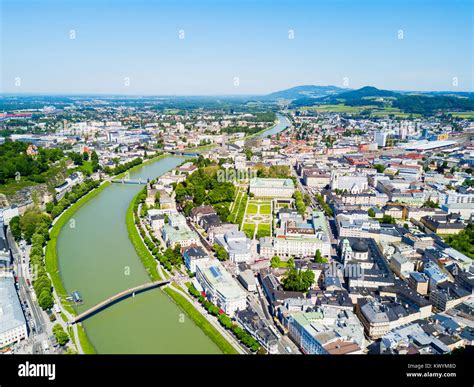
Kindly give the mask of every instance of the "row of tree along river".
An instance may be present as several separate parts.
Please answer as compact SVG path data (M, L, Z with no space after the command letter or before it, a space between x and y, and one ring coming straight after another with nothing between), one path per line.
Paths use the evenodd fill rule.
M125 221L126 211L132 199L143 186L122 184L112 184L78 210L60 232L57 244L59 267L63 283L68 293L78 290L85 302L77 308L78 313L82 312L113 295L128 288L149 282L150 280L128 237ZM197 353L201 354L220 353L218 348L160 289L154 289L124 300L82 322L88 337L98 353ZM130 179L154 179L183 162L182 158L170 156L142 166L130 174ZM261 136L277 133L290 124L285 116L278 115L279 121L277 125Z

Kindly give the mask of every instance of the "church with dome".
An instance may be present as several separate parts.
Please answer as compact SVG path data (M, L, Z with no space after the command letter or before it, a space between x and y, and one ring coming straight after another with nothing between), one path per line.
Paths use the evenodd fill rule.
M355 263L360 265L364 269L371 269L374 264L369 255L369 247L367 241L361 238L344 238L341 242L340 250L342 263L345 265L350 263L353 264Z

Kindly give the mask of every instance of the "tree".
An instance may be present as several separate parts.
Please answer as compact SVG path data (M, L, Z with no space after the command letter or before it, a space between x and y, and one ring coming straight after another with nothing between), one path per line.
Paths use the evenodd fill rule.
M375 215L375 210L373 208L369 208L368 211L368 216L374 218L376 214Z
M82 166L83 164L83 156L79 153L75 152L71 152L69 155L70 159L74 162L74 164L78 166Z
M455 249L466 255L472 259L474 259L474 224L470 223L464 230L455 235L450 235L446 237L445 242Z
M302 215L304 214L306 210L306 206L303 200L303 198L301 192L297 191L296 190L293 196L293 197L295 200L295 205L297 210L300 215Z
M253 155L252 151L250 150L252 149L246 148L245 148L244 152L246 157L246 161L247 160L249 161Z
M155 195L155 204L159 204L160 202L160 200L161 196L160 191L157 191Z
M379 221L384 224L396 224L396 220L391 215L385 214Z
M14 216L10 221L9 225L11 233L16 241L18 241L21 239L22 235L22 233L20 225L20 217L18 216Z
M333 216L333 212L329 205L325 202L324 198L321 194L317 194L316 197L317 200L319 204L323 210L326 216Z
M323 257L319 249L317 249L315 253L314 262L317 263L327 263L327 259Z
M97 151L92 151L91 156L91 161L94 162L98 163L99 162L99 158L96 152Z
M289 291L307 292L314 282L315 276L313 271L309 270L304 271L295 269L296 268L290 268L287 274L284 278L282 282L283 289Z
M213 206L216 212L220 219L224 222L226 221L230 214L230 212L227 205L223 203L218 203Z
M272 268L276 268L280 267L281 263L281 260L279 256L274 256L271 258L271 262L270 264Z
M221 261L225 261L229 259L229 255L227 251L226 251L224 247L218 244L214 244L213 247L213 248L216 253L217 258Z
M439 208L439 204L438 203L433 201L430 199L429 199L423 203L422 207L429 208Z
M64 331L63 327L59 324L55 324L52 330L55 337L57 341L60 346L64 346L69 340L69 335Z
M305 205L307 206L311 206L311 198L309 194L305 193L303 196L303 200Z
M50 291L43 289L40 294L38 298L38 302L41 308L44 310L51 309L54 304L54 300L52 296Z
M383 173L386 168L384 165L380 164L374 164L373 166L377 171L379 173Z
M470 180L465 180L463 183L464 186L473 187L474 187L474 179L468 179ZM473 171L471 170L473 169L466 169L466 173L472 173L472 172L468 172L469 170Z
M47 213L51 214L53 209L55 205L53 201L46 203L45 208Z
M23 237L28 243L32 241L30 240L40 224L46 224L51 221L49 216L40 212L36 210L31 210L26 212L20 219L20 225L22 232Z

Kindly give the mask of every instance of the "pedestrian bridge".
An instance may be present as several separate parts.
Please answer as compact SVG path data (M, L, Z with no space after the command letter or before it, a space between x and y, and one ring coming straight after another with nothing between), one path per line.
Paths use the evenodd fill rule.
M74 324L82 321L88 318L122 300L140 293L159 287L163 286L171 282L173 279L171 279L153 282L130 288L114 295L74 317L68 324Z
M173 151L168 151L169 154L177 156L190 157L198 157L199 155L199 153L190 151L183 151L171 150Z
M144 180L140 179L136 180L126 179L115 179L111 181L113 182L111 183L124 184L134 184L143 185L147 184L147 183L149 179Z

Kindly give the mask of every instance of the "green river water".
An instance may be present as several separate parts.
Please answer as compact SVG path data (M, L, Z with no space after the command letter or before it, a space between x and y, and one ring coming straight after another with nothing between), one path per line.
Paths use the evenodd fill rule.
M78 210L72 217L73 227L70 220L61 230L57 243L59 267L63 283L68 293L78 290L84 300L84 305L78 307L79 312L87 309L114 294L131 287L149 282L150 280L128 237L125 221L126 211L132 199L143 186L120 184L112 184ZM83 324L90 341L98 353L194 353L205 354L220 353L218 347L159 289L154 289L121 301L89 318ZM144 178L155 178L181 163L184 159L176 157L167 157L144 166L129 175L131 179Z
M122 184L112 184L78 210L72 217L74 227L68 222L60 232L57 243L59 267L63 284L69 294L78 289L85 303L77 308L79 312L83 311L113 295L128 288L149 282L150 280L128 237L125 221L126 211L132 199L143 186ZM115 353L212 354L221 353L218 347L159 289L154 289L119 302L84 321L83 324L90 341L98 353ZM143 166L129 175L131 179L153 179L172 169L183 161L183 158L169 156ZM279 121L275 127L263 133L262 137L280 132L290 123L285 116L278 115Z

